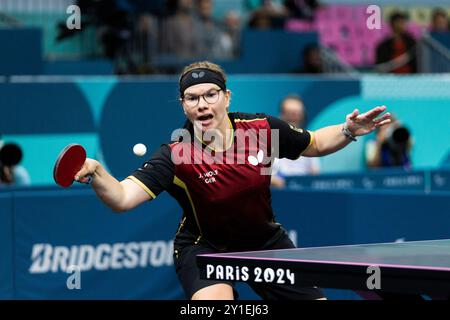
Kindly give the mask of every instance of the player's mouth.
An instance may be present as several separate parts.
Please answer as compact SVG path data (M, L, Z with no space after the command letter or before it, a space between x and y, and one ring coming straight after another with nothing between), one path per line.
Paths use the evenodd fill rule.
M199 116L197 119L197 121L200 121L202 125L203 126L205 127L210 125L212 123L213 115L211 114L204 114L206 115Z

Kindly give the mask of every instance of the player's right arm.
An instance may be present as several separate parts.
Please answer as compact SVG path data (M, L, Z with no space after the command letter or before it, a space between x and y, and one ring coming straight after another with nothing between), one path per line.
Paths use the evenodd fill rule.
M158 194L170 187L173 181L174 175L174 165L171 160L171 154L170 149L167 145L163 145L155 152L151 158L124 180L120 182L107 172L103 166L97 161L93 159L87 159L81 170L76 175L76 180L80 182L86 182L89 175L93 178L91 185L99 198L114 211L119 212L126 211L134 208L144 202L156 198Z
M128 179L126 179L120 182L107 172L103 166L98 161L87 158L82 169L77 173L76 178L77 181L84 182L88 179L87 176L92 176L93 180L91 185L99 198L109 207L116 212L121 212L129 210L144 202L153 199L147 192L134 182Z

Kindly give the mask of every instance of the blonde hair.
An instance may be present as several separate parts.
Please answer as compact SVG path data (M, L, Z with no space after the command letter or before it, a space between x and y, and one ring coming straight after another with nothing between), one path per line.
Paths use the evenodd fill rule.
M201 68L210 70L220 74L223 78L226 83L227 78L226 74L222 67L214 63L207 61L198 61L200 62L195 62L185 67L182 72L180 76L179 81L185 75L191 71L198 68Z

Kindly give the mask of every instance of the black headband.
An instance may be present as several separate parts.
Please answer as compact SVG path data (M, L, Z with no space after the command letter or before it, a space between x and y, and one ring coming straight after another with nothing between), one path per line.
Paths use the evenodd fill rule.
M189 87L197 84L206 83L212 83L218 85L222 90L226 90L225 80L220 73L208 69L200 68L192 70L185 74L180 80L179 86L180 88L180 96L183 96L185 90Z

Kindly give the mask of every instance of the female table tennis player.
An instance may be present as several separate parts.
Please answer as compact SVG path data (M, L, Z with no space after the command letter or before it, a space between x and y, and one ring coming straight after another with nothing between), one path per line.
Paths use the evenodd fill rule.
M231 92L227 89L225 73L220 66L209 62L198 62L185 67L179 81L180 101L187 118L186 128L192 138L184 138L177 142L162 145L146 162L126 179L120 182L110 175L98 161L88 158L74 179L84 183L89 175L93 177L92 186L100 199L115 211L119 212L129 210L148 200L152 200L165 190L178 201L183 210L183 215L174 240L174 262L178 277L188 299L235 299L234 282L203 280L199 278L199 271L196 265L196 254L246 250L264 250L290 248L294 247L285 230L275 221L271 206L270 175L264 175L260 169L269 166L255 153L259 150L246 144L240 147L236 141L237 132L253 132L257 136L264 130L271 132L278 129L279 158L297 159L300 155L309 157L324 156L344 148L358 136L367 134L379 127L390 122L390 113L379 116L387 107L381 106L360 115L357 109L347 115L344 123L322 128L313 132L295 128L276 118L262 114L228 113ZM299 289L288 285L266 284L251 284L254 291L264 299L322 299L323 295L320 289L313 287ZM238 163L218 163L209 160L229 152ZM217 139L205 138L212 128L218 132ZM270 150L276 143L269 138L266 142L266 149ZM178 161L182 158L190 161Z

